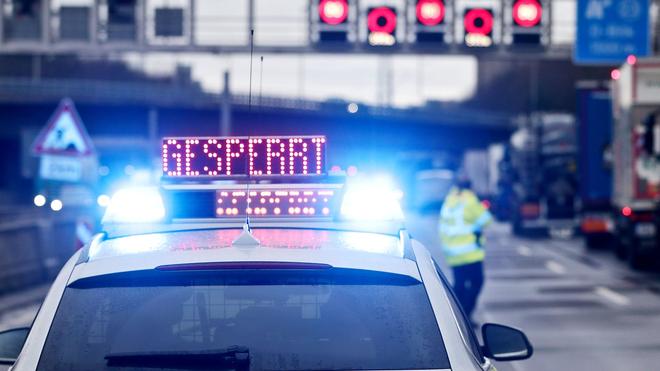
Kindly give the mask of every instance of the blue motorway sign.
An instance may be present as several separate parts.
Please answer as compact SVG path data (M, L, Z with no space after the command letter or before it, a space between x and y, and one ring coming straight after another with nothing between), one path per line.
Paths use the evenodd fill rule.
M622 64L628 55L647 56L650 52L649 0L578 0L577 11L577 35L574 56L575 62L585 64Z

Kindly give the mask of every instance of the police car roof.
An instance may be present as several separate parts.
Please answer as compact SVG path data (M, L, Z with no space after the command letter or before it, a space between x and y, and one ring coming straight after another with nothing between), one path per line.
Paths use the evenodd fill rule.
M231 269L241 268L241 263L248 269L258 262L282 264L274 267L297 268L307 265L376 271L402 275L420 279L416 264L411 258L412 254L408 234L404 230L397 236L376 233L319 229L254 228L252 235L259 241L259 245L247 246L232 244L242 231L241 229L215 229L154 233L104 239L101 234L81 253L81 257L70 278L69 283L90 277L118 273L145 270L194 270L223 269L222 263L232 264Z

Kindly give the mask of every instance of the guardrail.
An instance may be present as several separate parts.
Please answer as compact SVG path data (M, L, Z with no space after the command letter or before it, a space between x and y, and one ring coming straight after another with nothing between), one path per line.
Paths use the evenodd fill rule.
M62 214L54 218L20 216L13 220L5 220L0 222L0 295L52 280L61 267L74 252L75 232L75 217Z

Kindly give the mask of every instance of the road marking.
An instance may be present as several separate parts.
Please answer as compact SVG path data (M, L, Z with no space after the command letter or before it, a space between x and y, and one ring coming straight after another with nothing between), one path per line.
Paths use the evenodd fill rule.
M565 274L566 272L566 268L562 265L553 260L548 260L545 265L547 269L556 274Z
M623 306L624 305L629 305L630 301L627 297L608 288L603 286L599 286L595 288L595 293L615 304Z
M518 247L517 251L520 255L528 257L532 255L532 251L531 250L528 246L522 245Z

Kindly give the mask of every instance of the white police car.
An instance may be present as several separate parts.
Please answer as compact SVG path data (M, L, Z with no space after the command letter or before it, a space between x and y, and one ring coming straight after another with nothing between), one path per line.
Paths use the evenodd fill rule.
M516 360L531 357L532 347L522 332L502 325L486 324L481 328L485 346L481 346L429 252L396 221L401 215L395 199L385 186L370 187L364 183L337 183L322 170L324 165L324 137L267 137L259 138L169 138L164 141L164 181L159 190L142 188L120 191L114 196L105 218L104 232L96 236L91 244L75 254L59 273L28 334L20 329L0 334L0 362L16 370L177 369L250 370L494 370L490 360ZM241 182L227 182L228 177L242 178Z

